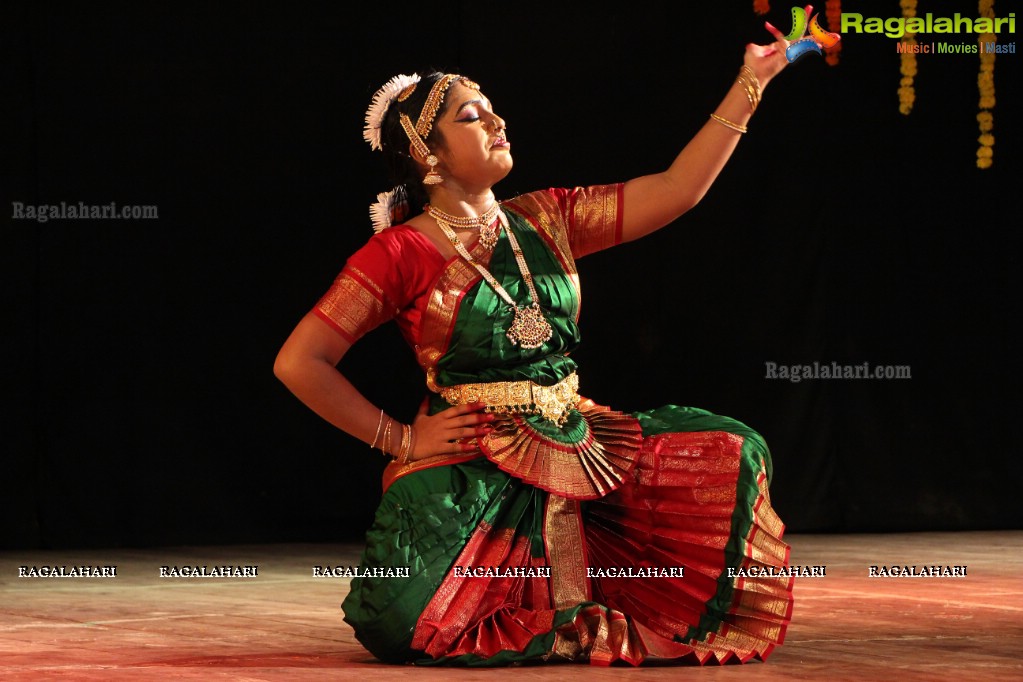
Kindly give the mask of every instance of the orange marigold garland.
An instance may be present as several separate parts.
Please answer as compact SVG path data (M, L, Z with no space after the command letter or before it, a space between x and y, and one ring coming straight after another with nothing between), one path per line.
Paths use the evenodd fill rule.
M841 0L827 0L826 5L826 13L828 28L835 33L841 25ZM842 47L842 41L838 41L832 47L825 49L825 58L827 63L831 66L837 65L839 61L839 57Z
M993 162L993 153L994 135L990 132L993 128L993 115L992 110L995 104L994 68L995 54L986 52L984 48L987 44L994 43L997 39L996 34L986 33L979 36L979 43L980 71L978 76L979 106L980 111L977 116L980 133L978 140L980 146L977 151L977 166L981 169L990 168ZM979 17L994 17L994 0L979 0Z
M770 9L770 5L769 0L753 0L753 8L756 13L760 15L763 15L768 13Z
M914 34L906 33L901 40L906 48L900 56L901 62L900 72L902 76L898 93L900 102L899 110L902 114L907 115L911 112L915 100L914 79L917 73L917 59L914 50L917 43ZM902 17L907 18L916 17L916 0L900 0L900 5L902 9Z

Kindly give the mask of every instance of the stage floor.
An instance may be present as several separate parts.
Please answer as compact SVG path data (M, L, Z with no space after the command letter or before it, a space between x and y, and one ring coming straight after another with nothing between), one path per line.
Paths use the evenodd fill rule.
M796 578L794 616L785 642L765 664L679 669L675 667L599 668L581 664L488 670L434 669L379 664L362 649L341 617L339 606L348 589L348 578L313 577L313 567L358 564L358 545L286 545L173 548L142 550L3 552L0 557L0 676L9 679L130 680L176 679L285 680L392 679L442 680L559 679L613 680L627 676L651 680L685 676L692 680L969 680L1023 680L1023 581L1023 531L876 535L789 536L793 565L826 566L825 577ZM255 576L210 578L159 577L160 566L258 566ZM869 577L870 566L966 566L966 577ZM116 566L116 578L18 577L36 566Z

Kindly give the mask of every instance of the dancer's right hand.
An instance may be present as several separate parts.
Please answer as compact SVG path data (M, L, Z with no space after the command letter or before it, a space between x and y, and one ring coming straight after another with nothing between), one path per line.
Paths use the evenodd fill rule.
M433 415L428 414L428 397L422 403L413 423L414 441L409 459L413 461L444 454L458 454L479 451L474 439L485 435L492 430L491 423L496 419L496 415L484 412L486 404L481 402L452 406Z

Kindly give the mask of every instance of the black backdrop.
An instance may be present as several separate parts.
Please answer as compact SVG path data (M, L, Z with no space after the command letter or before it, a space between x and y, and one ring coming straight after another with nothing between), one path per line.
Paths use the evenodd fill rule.
M14 548L360 539L378 499L382 457L319 420L277 383L270 368L279 345L370 232L366 207L387 184L382 162L361 139L362 116L372 92L393 74L431 66L471 75L509 123L517 168L497 189L500 198L542 187L611 182L662 169L705 120L736 75L744 43L769 37L749 2L705 3L631 2L610 12L593 3L411 3L342 9L341 3L237 6L22 2L3 5L4 203L155 204L159 220L9 220L3 225L4 306L2 540ZM1017 492L1023 466L1011 431L1019 364L1012 324L1019 313L1016 209L1019 187L1019 55L998 56L995 165L976 169L977 55L922 55L912 116L899 115L896 40L848 34L837 68L812 54L773 81L733 160L701 205L649 239L582 259L584 344L577 354L585 394L623 410L642 409L674 401L735 416L764 433L775 455L773 501L791 531L876 531L1020 527ZM356 346L341 367L372 400L399 417L410 418L424 391L418 370L391 324ZM767 381L764 363L814 363L909 364L911 380ZM843 3L868 15L898 16L898 2ZM976 3L944 2L940 13L976 16ZM787 31L789 6L775 3L769 18Z

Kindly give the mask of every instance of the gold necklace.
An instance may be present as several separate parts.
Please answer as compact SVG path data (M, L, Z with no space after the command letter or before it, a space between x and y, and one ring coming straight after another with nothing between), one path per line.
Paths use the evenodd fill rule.
M552 338L553 330L539 306L539 298L521 248L512 230L507 228L506 233L521 274L532 300L530 305L518 305L490 272L473 258L452 228L446 221L435 215L431 213L460 256L476 269L495 292L510 308L514 313L513 321L505 335L511 343L527 349L537 348ZM507 225L507 219L503 212L498 209L501 224Z
M465 217L453 216L430 204L428 214L440 223L442 222L453 227L463 229L479 229L480 235L480 242L485 249L492 250L497 243L500 227L507 227L507 220L496 202L493 207L483 214L475 217ZM500 221L495 222L495 217L500 217Z

